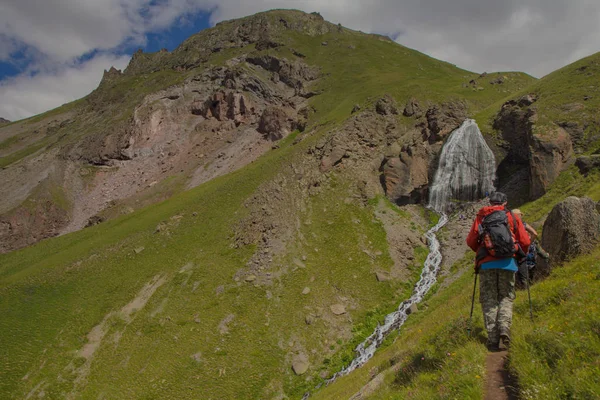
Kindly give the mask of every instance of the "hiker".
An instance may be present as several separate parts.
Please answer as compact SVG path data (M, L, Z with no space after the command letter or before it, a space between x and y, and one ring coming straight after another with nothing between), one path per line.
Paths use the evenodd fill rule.
M480 274L480 302L482 306L485 327L488 334L487 347L492 351L497 351L501 340L505 348L510 345L510 328L512 320L512 306L515 295L515 274L518 270L516 258L524 258L530 244L530 238L520 218L506 208L507 196L500 192L494 192L489 196L490 206L485 206L479 210L466 240L467 244L476 254L475 272Z
M531 239L531 243L526 257L521 260L518 265L517 279L517 283L520 288L526 287L526 284L530 285L533 281L533 277L535 272L535 268L538 255L547 260L549 259L549 254L542 248L540 243L536 240L538 236L537 231L530 225L523 221L523 224ZM523 214L520 209L515 209L511 212L522 220Z

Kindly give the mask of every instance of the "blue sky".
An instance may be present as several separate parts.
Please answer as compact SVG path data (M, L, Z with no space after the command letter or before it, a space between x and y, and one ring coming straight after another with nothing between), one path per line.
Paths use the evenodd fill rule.
M84 96L97 87L104 70L114 66L120 70L126 67L133 52L139 48L150 53L165 48L171 51L190 35L226 19L232 19L275 8L293 8L309 12L318 11L329 21L357 30L388 35L402 44L471 71L523 71L539 77L578 59L600 50L600 1L580 0L442 0L330 0L326 2L317 0L0 0L0 117L16 120L37 114Z
M116 50L114 54L130 55L138 49L142 48L144 52L155 52L165 48L170 51L174 50L181 43L190 36L204 29L210 27L210 13L206 12L199 12L189 18L174 24L168 28L157 32L151 32L146 35L146 43L142 44L130 44L121 49ZM25 46L11 54L11 60L0 61L0 81L16 76L27 71L28 69L35 61L26 56L28 48ZM93 58L98 52L94 50L79 57L79 62L86 62Z

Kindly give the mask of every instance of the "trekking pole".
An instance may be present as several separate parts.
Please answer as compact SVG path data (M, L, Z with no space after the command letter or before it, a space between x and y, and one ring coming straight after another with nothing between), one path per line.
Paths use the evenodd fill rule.
M475 277L473 291L472 299L472 303L471 307L469 320L467 329L468 335L470 338L471 336L472 316L473 315L474 305L474 300L475 296L478 273L479 272L475 272Z
M529 273L529 269L528 265L525 265L526 273L526 283L528 294L529 303L530 307L530 317L532 322L534 322L533 312L532 305L530 290Z

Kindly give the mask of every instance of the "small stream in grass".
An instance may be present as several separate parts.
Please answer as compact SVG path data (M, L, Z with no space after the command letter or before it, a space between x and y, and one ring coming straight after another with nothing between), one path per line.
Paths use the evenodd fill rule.
M429 203L427 207L441 215L439 221L425 233L429 249L429 253L424 263L420 278L416 284L410 298L402 302L395 311L387 315L383 323L377 326L374 332L355 348L356 356L349 365L326 381L326 386L341 376L346 375L366 363L374 354L377 349L391 332L402 327L409 315L408 309L414 304L420 303L431 288L435 284L442 260L440 245L436 233L449 222L446 212L452 199L472 201L483 197L494 190L495 171L496 167L493 153L487 145L475 121L468 118L461 126L451 133L442 150L437 171L429 191ZM306 393L303 399L309 398L310 393Z

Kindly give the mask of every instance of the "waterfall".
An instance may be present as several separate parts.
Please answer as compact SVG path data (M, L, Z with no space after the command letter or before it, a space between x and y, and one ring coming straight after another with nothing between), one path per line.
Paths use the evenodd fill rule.
M440 161L433 183L430 189L429 208L440 214L440 218L436 225L425 233L429 246L429 253L424 263L420 278L414 288L412 296L407 300L403 301L396 310L386 316L383 324L377 326L374 332L355 348L356 356L348 366L335 374L324 383L328 384L340 377L348 374L368 361L390 332L401 327L408 318L408 310L411 305L421 302L424 297L435 283L442 259L439 242L435 234L449 221L445 213L448 203L451 199L469 200L477 200L494 189L493 182L495 175L495 160L493 154L487 145L475 121L469 118L460 127L453 131L442 150ZM306 393L303 399L309 398L310 393Z
M484 139L475 121L468 118L459 128L452 132L441 152L439 165L434 178L433 184L430 188L430 199L429 206L438 212L445 212L451 199L471 201L477 200L494 191L495 167L495 159L493 154Z

